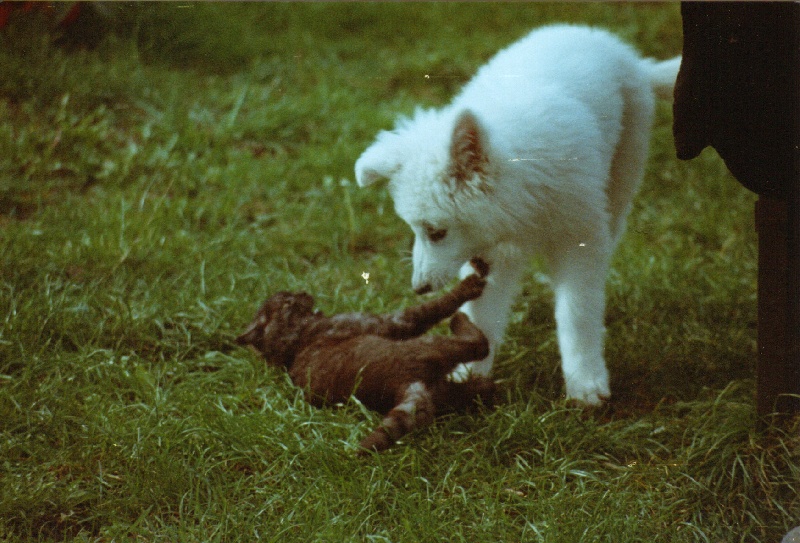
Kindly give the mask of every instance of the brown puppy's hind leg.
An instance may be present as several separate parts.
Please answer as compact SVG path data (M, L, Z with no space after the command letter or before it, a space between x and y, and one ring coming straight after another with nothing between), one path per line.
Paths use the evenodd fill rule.
M434 405L429 391L423 382L417 381L406 387L401 400L386 416L379 427L374 430L371 434L361 441L359 454L363 455L370 451L379 452L387 449L403 436L415 429L431 424L435 414Z
M405 388L397 404L386 416L379 427L360 443L361 454L371 451L381 451L388 448L404 435L415 429L430 424L440 408L444 411L463 410L478 396L487 406L492 404L495 388L494 382L487 378L472 378L463 383L453 383L446 381L445 376L459 364L483 358L488 355L489 347L487 338L469 319L464 313L459 312L451 320L452 337L438 339L433 343L424 338L408 340L405 348L425 358L438 379L429 387L422 381L413 382Z

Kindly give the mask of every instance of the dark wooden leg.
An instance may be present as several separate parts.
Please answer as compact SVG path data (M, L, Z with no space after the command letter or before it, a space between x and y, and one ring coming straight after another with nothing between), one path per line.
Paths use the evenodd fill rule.
M800 306L798 257L797 206L784 200L762 197L756 203L756 224L758 232L759 253L758 272L758 349L757 372L757 411L763 423L766 417L774 413L785 415L800 413L800 354L798 347L798 337L800 333L800 322L798 318L798 306Z

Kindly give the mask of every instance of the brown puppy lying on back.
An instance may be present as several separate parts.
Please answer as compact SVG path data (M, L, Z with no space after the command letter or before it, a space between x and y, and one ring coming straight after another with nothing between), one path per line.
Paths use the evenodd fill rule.
M466 409L478 396L484 404L491 404L495 389L494 382L484 377L473 377L461 383L447 381L447 375L459 364L487 357L489 348L487 338L460 311L450 321L452 336L420 336L442 320L454 314L463 303L481 296L486 280L475 274L466 278L452 291L433 301L389 315L379 316L362 313L349 313L328 317L313 309L314 299L306 293L279 292L268 299L261 307L247 330L237 338L237 343L253 345L272 365L286 367L293 382L306 391L306 399L315 406L345 402L352 394L367 407L386 415L381 425L359 444L365 450L381 451L415 428L430 424L437 413ZM488 266L478 261L472 265L485 275Z

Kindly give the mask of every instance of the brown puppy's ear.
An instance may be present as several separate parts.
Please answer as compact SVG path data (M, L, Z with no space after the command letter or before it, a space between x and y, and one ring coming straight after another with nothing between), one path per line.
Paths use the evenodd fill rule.
M240 345L256 345L261 334L271 318L273 297L266 300L259 308L253 320L248 326L244 332L235 339L236 343ZM286 293L279 293L278 296L285 294Z
M457 117L452 136L450 151L450 175L454 180L457 188L462 188L472 183L478 178L482 178L486 172L486 167L488 163L488 157L485 140L477 119L471 111L465 110Z

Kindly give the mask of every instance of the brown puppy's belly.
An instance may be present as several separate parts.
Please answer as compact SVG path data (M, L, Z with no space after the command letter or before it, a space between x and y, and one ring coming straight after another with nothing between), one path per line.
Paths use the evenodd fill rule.
M423 380L427 377L424 365L403 358L402 342L369 335L331 342L323 340L312 345L299 352L290 371L290 377L295 384L304 389L310 402L316 405L345 402L353 394L368 408L385 414L395 406L398 400L398 393L402 392L409 383L418 380Z

